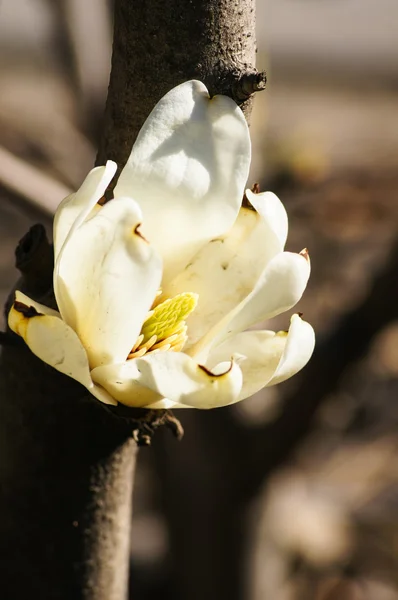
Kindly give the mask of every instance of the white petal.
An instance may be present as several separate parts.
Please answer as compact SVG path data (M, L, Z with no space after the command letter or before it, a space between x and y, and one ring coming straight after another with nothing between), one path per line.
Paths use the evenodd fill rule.
M98 201L104 194L117 169L116 163L112 161L107 161L106 166L97 167L91 170L80 187L78 191L65 198L59 205L55 214L53 227L54 247L54 255L56 259L62 246L71 230L73 226L77 227L84 221Z
M232 356L240 355L238 362L243 374L243 384L239 399L241 400L257 392L266 386L270 386L281 382L291 377L303 368L307 363L312 355L315 343L315 337L313 329L310 324L304 321L297 314L292 316L289 332L257 331L249 331L237 334L233 336L212 350L207 363L210 368L220 361L228 360Z
M162 400L146 406L146 408L153 410L161 409L162 410L171 410L175 408L175 407L180 408L190 408L190 407L183 405L178 405L178 404L167 399L162 399Z
M242 112L230 98L223 96L210 97L205 86L197 81L189 81L178 86L165 95L152 111L140 132L129 159L121 174L114 192L115 196L129 195L139 202L144 216L143 233L156 247L164 260L164 281L169 281L188 264L189 260L206 242L224 233L232 226L239 211L250 164L250 139L247 125Z
M242 385L242 374L238 365L232 361L224 362L216 366L211 372L183 353L165 352L146 356L135 360L138 372L137 381L142 385L156 391L159 395L168 399L173 402L195 408L206 409L215 408L228 405L237 401ZM175 404L173 408L179 407Z
M107 390L111 396L124 405L132 407L147 407L155 403L164 402L164 398L151 389L144 387L137 382L139 374L135 360L130 360L122 363L100 366L93 369L91 373L93 380ZM157 408L164 408L162 403Z
M266 234L277 238L277 242L275 254L282 251L286 243L288 232L288 217L285 209L282 203L274 193L269 191L256 194L249 189L246 189L246 196L250 203L261 216L269 228L269 233Z
M180 403L174 402L166 398L163 399L153 404L147 405L145 408L153 410L157 410L159 409L163 410L167 410L182 409L180 408L187 409L192 408L191 406L185 405Z
M265 267L272 258L283 250L287 234L287 217L285 209L277 197L273 193L253 194L248 189L247 193L258 212L242 207L232 228L225 235L213 240L200 250L190 263L169 286L163 288L164 295L169 298L185 291L198 292L199 304L188 320L188 330L189 340L185 350L192 345L251 293Z
M31 307L40 314L42 314L56 317L61 318L61 316L59 312L48 307L35 301L17 289L15 292L15 301L24 304L29 307Z
M311 325L301 319L297 314L292 316L291 323L286 342L286 346L282 357L277 369L268 385L274 385L283 382L297 373L307 364L311 357L315 346L315 333Z
M256 286L249 296L242 302L235 316L228 326L228 333L242 331L253 325L282 313L292 308L300 299L306 287L310 273L310 263L306 255L288 252L283 252L274 257L269 263L260 278Z
M161 262L154 249L142 236L138 229L142 215L138 206L130 197L110 201L90 219L81 225L60 252L54 275L54 288L58 305L63 318L78 334L88 354L91 367L125 360L139 334L142 323L150 308L161 281Z
M54 315L55 311L42 306L21 293L17 291L16 300L9 314L9 324L12 330L23 338L30 350L40 359L62 373L76 380L83 385L94 395L103 402L110 404L116 404L112 397L93 383L90 374L87 355L76 333L58 316ZM27 310L19 305L24 304Z
M216 366L211 373L204 367L197 364L193 359L182 353L166 352L155 354L149 354L142 358L134 359L118 365L107 365L95 368L92 372L93 379L108 391L118 401L128 406L159 408L182 408L189 407L209 409L230 404L237 400L242 384L242 374L237 364L228 361Z
M162 410L178 408L191 408L188 406L177 403L161 396L152 389L143 386L137 383L137 379L140 375L135 360L129 360L120 364L106 365L94 368L91 374L94 381L109 392L109 394L122 404L131 407L142 408L146 408L154 410Z
M290 309L299 301L306 287L310 272L310 265L307 254L299 254L284 252L275 256L268 264L251 293L234 309L228 314L193 347L188 352L193 356L199 356L199 360L206 360L206 353L211 346L222 341L231 335L244 330L257 323L264 321Z

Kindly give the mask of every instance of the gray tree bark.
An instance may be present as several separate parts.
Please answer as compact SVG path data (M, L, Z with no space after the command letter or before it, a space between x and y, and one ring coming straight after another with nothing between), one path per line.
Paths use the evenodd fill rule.
M137 446L131 436L133 427L110 412L88 395L83 387L38 360L17 337L4 337L0 365L0 596L16 600L38 598L44 600L122 600L126 598L128 583L132 488ZM49 296L52 268L52 249L44 237L42 228L36 227L24 239L18 248L17 263L23 275L16 286L39 301Z
M43 600L125 600L127 591L132 486L136 449L131 437L131 427L89 397L83 388L35 359L26 348L9 338L10 344L3 347L0 369L0 584L3 597L15 600L37 597ZM254 0L115 0L115 29L111 78L103 131L97 162L102 165L106 159L114 159L121 168L125 162L138 131L155 103L172 87L190 78L201 79L212 93L226 93L239 102L248 116L250 108L250 93L264 87L265 77L255 72ZM51 284L52 259L50 248L33 237L25 239L20 249L19 263L23 276L18 288L40 301L48 295Z
M160 98L173 87L189 79L199 79L205 83L211 95L219 93L227 94L237 100L248 117L250 109L250 93L264 88L265 80L264 74L257 74L254 68L256 48L255 37L255 0L115 0L115 32L113 47L112 69L102 138L96 164L104 164L107 159L115 160L120 168L125 164L134 141L149 112Z
M235 98L249 120L251 107L250 93L264 88L265 74L257 74L254 66L256 50L255 33L255 0L120 0L116 2L115 27L119 34L114 39L112 72L106 109L103 137L96 164L104 164L107 158L115 160L121 170L128 157L132 144L148 114L158 100L172 87L191 78L199 79L205 83L211 95L222 93ZM219 470L220 460L210 453L220 453L215 437L210 445L202 421L213 416L190 414L184 420L195 439L183 441L184 448L172 447L167 450L161 440L155 440L159 470L164 496L164 508L170 530L171 548L175 565L173 586L179 599L200 600L240 599L244 597L244 521L242 504L235 505L230 481L225 482ZM200 449L195 452L195 443Z

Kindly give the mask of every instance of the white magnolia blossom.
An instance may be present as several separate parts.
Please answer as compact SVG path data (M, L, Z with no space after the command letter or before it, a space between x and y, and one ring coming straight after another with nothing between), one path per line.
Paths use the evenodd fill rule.
M144 124L114 190L114 199L102 206L98 204L115 173L117 165L112 161L91 171L78 191L61 202L54 219L54 290L59 312L38 303L17 290L8 324L40 359L84 385L96 398L105 403L152 408L213 408L235 403L264 388L290 378L307 363L314 349L314 329L297 314L293 315L288 332L256 331L248 328L292 308L302 296L311 270L306 250L298 254L284 251L288 227L286 211L275 194L245 192L253 208L240 207L250 165L251 148L248 128L242 112L230 98L223 96L210 97L205 86L196 80L175 87L159 101Z

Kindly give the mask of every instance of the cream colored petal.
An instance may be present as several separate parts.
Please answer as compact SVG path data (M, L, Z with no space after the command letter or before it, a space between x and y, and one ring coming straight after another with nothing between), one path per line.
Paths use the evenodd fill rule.
M274 257L267 266L253 291L242 303L233 319L227 327L228 333L242 331L253 325L289 310L299 301L306 287L310 273L310 263L306 254L304 255L288 252L283 252Z
M35 301L17 289L15 292L15 301L26 305L34 309L38 313L56 317L61 318L61 316L59 312L48 307L42 304Z
M310 324L302 320L298 314L292 316L290 329L289 330L283 355L277 369L268 385L275 385L288 379L297 373L307 364L311 357L315 346L315 332Z
M179 404L200 409L210 409L228 405L237 401L242 385L242 374L238 365L234 362L229 360L215 366L211 372L183 353L166 352L143 357L135 360L138 372L137 382L153 390L163 397L177 404L172 408L177 408Z
M156 408L183 408L188 407L208 409L231 404L237 400L242 384L242 376L239 366L233 362L228 361L216 366L212 373L204 367L197 364L193 359L182 353L165 352L156 354L149 354L142 358L134 359L118 365L109 365L95 368L92 372L92 379L108 390L112 396L125 405Z
M165 399L159 401L153 404L147 405L145 408L153 410L157 410L159 409L163 410L186 409L193 408L190 406L174 402L171 401L165 398Z
M288 217L285 208L277 195L269 191L256 194L249 189L246 189L246 196L250 203L261 216L268 228L267 235L274 236L277 240L275 254L282 251L286 243L288 232Z
M255 324L259 323L291 309L300 299L306 287L310 272L310 265L307 254L299 254L284 252L275 256L268 264L251 293L234 309L228 314L194 346L189 349L189 354L205 361L210 347L224 340L230 336L246 329Z
M63 200L58 207L54 219L53 231L54 243L54 255L56 259L62 246L71 230L73 226L77 227L84 221L98 201L104 194L117 169L116 163L112 161L107 161L106 166L97 167L91 170L77 192L70 195Z
M179 407L190 408L190 407L179 405L177 406L177 403L171 401L167 399L162 399L162 400L146 406L146 408L153 410L172 410L175 406Z
M310 324L304 321L297 314L292 316L289 332L257 331L249 331L236 334L212 350L207 363L210 368L221 361L229 360L231 356L239 356L238 361L243 374L243 384L239 399L241 400L252 395L267 386L275 385L293 376L305 366L312 355L315 343L315 337L313 329Z
M106 365L95 368L91 373L94 380L112 396L122 404L130 407L141 408L145 408L153 410L164 410L178 408L191 408L186 405L179 404L166 398L162 398L159 394L152 390L137 383L137 379L139 374L135 360L130 360L121 364Z
M287 234L287 217L285 209L277 197L269 192L256 195L247 190L248 197L255 206L257 211L242 207L237 219L228 233L210 242L195 256L187 267L175 279L169 286L163 288L164 295L169 298L185 291L193 291L199 295L199 304L188 320L188 331L189 339L185 349L190 347L252 292L261 274L270 260L283 250Z
M141 235L139 227L142 215L138 205L131 198L121 198L107 203L97 214L79 227L59 255L54 276L54 287L59 308L64 319L78 334L88 354L91 367L125 360L140 332L141 326L151 306L161 281L161 261L154 249Z
M157 393L152 390L137 383L139 375L135 359L129 361L117 364L111 364L97 367L92 370L91 375L94 381L109 392L109 394L122 404L132 407L146 407L155 403L161 403L158 408L163 408L164 399Z
M83 385L95 396L106 404L116 404L112 397L93 383L90 374L87 355L76 333L52 311L33 301L19 292L9 314L9 322L10 328L23 338L30 350L40 359L62 373L74 379ZM39 312L43 307L46 313Z
M210 97L205 86L197 81L189 81L178 86L165 95L152 111L140 132L129 159L119 178L114 197L128 195L139 201L144 216L143 233L154 244L164 260L164 282L169 281L186 266L194 254L211 239L225 233L234 223L239 210L249 170L251 148L248 128L242 112L230 98L223 96Z

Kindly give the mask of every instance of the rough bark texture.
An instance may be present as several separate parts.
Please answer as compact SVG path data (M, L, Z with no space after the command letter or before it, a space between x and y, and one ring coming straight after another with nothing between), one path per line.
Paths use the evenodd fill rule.
M23 345L3 347L0 369L0 583L3 597L18 600L35 597L45 600L125 600L126 594L132 481L135 461L135 447L126 424L108 413L79 386L36 360ZM254 24L254 0L116 0L114 52L104 131L98 157L99 164L113 158L122 167L140 127L159 98L175 85L191 78L197 78L205 82L211 94L225 93L240 101L247 115L250 108L249 93L263 87L265 79L253 70L255 51ZM51 279L51 263L45 255L25 269L21 288L37 300L42 300ZM204 521L194 512L201 507L196 500L187 518L198 518L198 524ZM210 511L208 524L209 532L219 511ZM203 535L205 549L211 542L211 536ZM28 243L22 254L32 251Z
M123 600L127 590L132 485L135 460L135 443L128 439L128 431L89 398L80 386L69 385L63 377L41 363L24 348L8 348L2 354L0 388L2 401L0 405L0 438L1 442L0 465L0 582L3 597L21 600L29 597L50 600L82 599L89 600Z
M103 138L97 158L97 164L104 164L107 159L116 160L120 170L125 163L135 139L150 110L165 93L179 83L194 78L204 81L211 95L219 93L227 94L237 100L248 119L251 106L250 93L264 88L265 74L257 74L254 67L256 50L255 33L255 0L115 0L115 31L111 77L105 117ZM223 487L223 479L218 468L219 462L213 453L220 451L207 443L206 432L200 416L192 413L185 421L191 425L190 434L194 439L184 441L184 448L163 443L157 439L159 475L163 485L164 507L169 526L173 557L176 598L195 600L213 600L243 598L243 573L244 547L242 543L244 524L241 507L231 505L231 490ZM192 448L197 443L196 434L201 438L199 453L209 451L206 474L202 478L195 469L203 467L203 459L197 462L198 452ZM205 488L197 489L198 481L207 483Z
M132 486L137 446L131 437L132 427L114 415L92 398L82 386L63 376L34 357L18 337L1 336L3 345L0 366L0 583L1 597L19 600L34 597L43 600L126 600L128 579ZM36 299L51 303L52 250L47 241L42 227L36 225L18 246L17 263L22 275L17 287Z
M240 83L242 76L253 72L255 56L255 0L115 0L115 34L113 47L112 70L104 126L104 133L97 160L97 164L104 164L107 158L115 160L120 168L125 163L135 139L149 112L160 98L174 86L192 78L201 80L206 84L211 94L224 93L242 102L254 88ZM247 115L250 105L250 100L242 107Z

